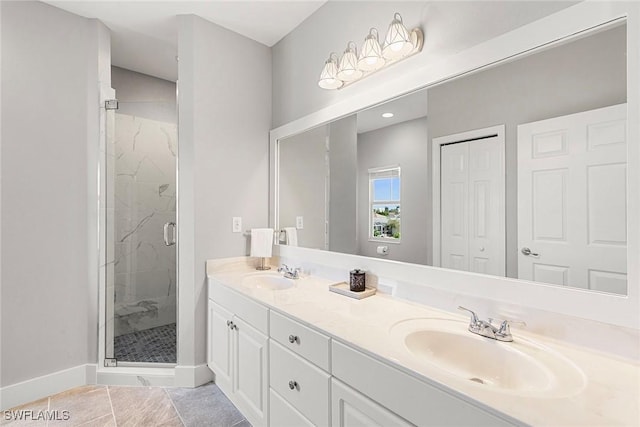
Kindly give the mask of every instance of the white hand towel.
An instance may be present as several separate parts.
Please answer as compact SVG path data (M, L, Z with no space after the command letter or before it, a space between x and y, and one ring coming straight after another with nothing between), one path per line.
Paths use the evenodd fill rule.
M270 228L259 228L257 229L251 229L251 245L250 256L255 257L271 257L272 253L272 249L274 238L274 230Z
M285 230L286 240L286 244L292 246L298 246L298 244L297 229L293 227L285 227L284 230Z

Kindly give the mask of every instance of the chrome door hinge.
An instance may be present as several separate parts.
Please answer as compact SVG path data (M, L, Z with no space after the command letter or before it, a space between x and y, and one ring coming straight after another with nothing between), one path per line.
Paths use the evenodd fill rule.
M118 101L117 99L111 99L105 101L105 109L108 110L116 110L119 108Z

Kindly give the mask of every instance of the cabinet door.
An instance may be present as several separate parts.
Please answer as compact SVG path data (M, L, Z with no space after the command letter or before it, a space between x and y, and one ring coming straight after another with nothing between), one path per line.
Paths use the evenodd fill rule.
M269 425L273 427L314 427L314 424L308 420L288 402L272 389L270 389L270 404L269 415L270 421Z
M411 424L380 405L345 385L339 381L332 379L331 383L332 415L332 427L363 427L382 426L386 427L397 426L408 427L413 425Z
M232 348L232 330L227 322L232 320L232 314L211 300L208 300L208 315L207 334L208 338L207 347L207 361L209 368L215 373L215 383L227 394L232 392L231 376L232 364L231 354Z
M234 394L238 397L237 406L253 426L267 425L268 383L268 337L264 335L238 317L234 317L233 322L236 342L234 356L234 378L233 382Z

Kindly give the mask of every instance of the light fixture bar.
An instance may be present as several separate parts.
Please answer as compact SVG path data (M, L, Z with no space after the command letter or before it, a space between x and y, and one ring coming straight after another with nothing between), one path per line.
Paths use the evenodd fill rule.
M386 35L384 45L380 46L377 29L372 28L366 37L359 55L355 43L349 42L345 51L339 61L336 54L332 53L326 62L318 82L319 86L324 89L342 89L375 73L421 52L424 44L424 36L421 28L415 28L409 31L405 28L399 13L395 13Z

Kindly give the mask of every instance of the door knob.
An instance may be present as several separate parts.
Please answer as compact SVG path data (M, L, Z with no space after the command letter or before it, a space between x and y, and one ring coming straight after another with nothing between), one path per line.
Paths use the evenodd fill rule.
M540 256L538 253L534 253L527 247L523 247L520 252L526 256L536 257L534 258L536 258Z
M299 386L297 382L293 380L289 381L289 387L291 390L298 389Z

